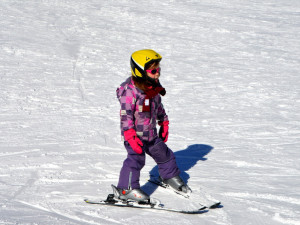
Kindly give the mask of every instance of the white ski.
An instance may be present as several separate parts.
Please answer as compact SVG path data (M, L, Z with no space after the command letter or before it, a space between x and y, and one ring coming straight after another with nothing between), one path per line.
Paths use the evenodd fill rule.
M188 193L181 192L177 190L174 189L168 185L162 182L160 178L152 177L148 180L148 181L161 187L171 191L172 192L184 197L190 199L195 202L198 201L199 204L210 209L214 209L220 207L221 203L220 201L216 200L209 200L208 198L204 198L204 196L198 196L194 194L193 193L192 191Z
M196 210L183 210L171 208L164 207L164 205L160 203L160 201L156 199L152 199L151 198L149 202L139 202L127 200L128 201L123 201L115 198L114 194L109 194L106 200L97 200L85 199L84 201L89 204L97 204L110 206L134 208L143 209L162 210L172 212L188 214L200 214L208 212L205 207L200 208Z

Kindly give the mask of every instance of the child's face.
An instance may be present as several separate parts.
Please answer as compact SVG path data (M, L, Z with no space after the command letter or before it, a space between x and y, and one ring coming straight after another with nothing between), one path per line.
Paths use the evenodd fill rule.
M160 76L160 70L159 63L158 65L154 65L152 66L146 71L147 75L148 76L153 79L158 80ZM155 74L152 73L155 72ZM153 72L150 72L151 71Z

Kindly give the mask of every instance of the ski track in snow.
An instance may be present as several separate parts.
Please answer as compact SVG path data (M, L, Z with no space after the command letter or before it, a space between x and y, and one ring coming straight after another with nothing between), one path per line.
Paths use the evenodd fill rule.
M25 1L3 0L0 4L0 206L0 224L148 224L156 224L261 225L300 225L300 219L300 94L299 66L300 62L300 1L294 0L242 1L238 0L210 1L132 1L124 0L116 2L95 0L75 2L70 0L58 1L41 0ZM174 213L88 205L82 201L86 197L105 198L111 191L110 184L116 184L121 166L126 154L121 141L119 126L119 105L114 91L129 75L129 57L132 52L144 48L153 48L163 55L161 82L167 90L167 95L162 99L170 120L169 147L174 150L183 177L196 193L206 192L208 197L222 201L223 207L198 215L183 215ZM147 156L146 165L141 173L141 183L148 192L168 206L177 207L196 207L196 205L148 184L149 171L157 172L154 161Z

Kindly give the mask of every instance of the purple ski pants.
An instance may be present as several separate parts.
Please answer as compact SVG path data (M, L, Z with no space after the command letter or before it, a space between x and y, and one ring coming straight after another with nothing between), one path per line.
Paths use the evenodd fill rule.
M127 141L123 142L128 153L127 157L124 161L123 166L120 172L118 188L127 189L130 187L134 189L140 188L139 180L140 176L140 170L144 167L145 163L145 157L146 157L145 153L151 156L155 161L157 163L160 176L164 179L169 179L180 174L180 172L177 166L176 161L174 154L161 139L157 137L150 142L143 141L144 146L143 147L143 154L138 154L133 151L131 147Z

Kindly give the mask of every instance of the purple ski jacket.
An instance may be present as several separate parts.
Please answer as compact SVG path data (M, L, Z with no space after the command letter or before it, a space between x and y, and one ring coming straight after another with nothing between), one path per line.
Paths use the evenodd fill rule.
M157 136L157 132L156 125L158 120L159 122L168 121L168 117L161 102L161 96L158 94L153 98L149 100L150 111L143 111L143 106L145 101L146 95L143 91L136 87L131 77L130 77L125 81L121 85L116 91L121 107L120 113L121 131L122 136L124 136L124 131L128 130L133 128L136 132L138 137L142 140L147 141L151 141Z

